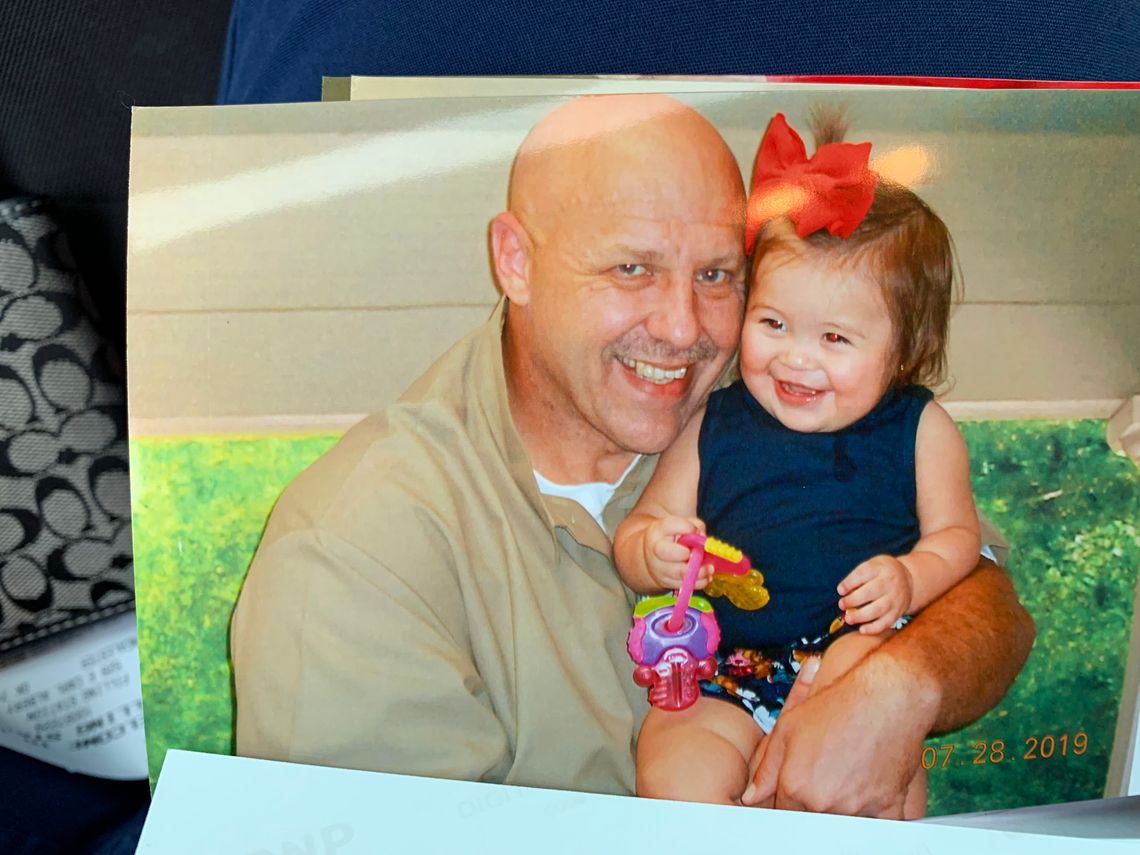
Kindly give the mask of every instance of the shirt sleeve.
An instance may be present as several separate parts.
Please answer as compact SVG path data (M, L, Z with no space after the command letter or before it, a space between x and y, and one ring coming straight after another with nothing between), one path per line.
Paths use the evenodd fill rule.
M286 534L258 551L234 614L231 641L235 674L237 754L262 758L470 780L502 780L512 763L508 740L471 655L459 591L442 556L425 556L421 566L393 572L357 547L326 531L308 529Z
M978 515L982 545L981 555L993 561L1000 566L1006 566L1009 558L1010 547L1008 542L994 524L979 510Z

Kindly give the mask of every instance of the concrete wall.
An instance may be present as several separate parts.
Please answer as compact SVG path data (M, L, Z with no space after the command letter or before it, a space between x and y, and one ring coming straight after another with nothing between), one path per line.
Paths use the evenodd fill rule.
M392 401L428 363L487 315L496 298L487 260L487 222L503 207L511 155L532 124L560 102L555 97L433 99L216 108L137 108L133 120L128 267L128 348L131 424L135 433L189 433L341 426ZM989 92L853 90L841 96L854 120L851 140L871 139L880 164L916 174L915 189L943 216L955 237L964 274L965 301L952 318L951 368L955 384L946 399L957 417L1108 417L1140 388L1140 275L1136 268L1140 214L1140 93ZM730 91L681 95L720 127L747 175L760 133L773 112L784 111L794 127L804 128L810 107L831 97L815 89L783 88L765 92L743 82Z

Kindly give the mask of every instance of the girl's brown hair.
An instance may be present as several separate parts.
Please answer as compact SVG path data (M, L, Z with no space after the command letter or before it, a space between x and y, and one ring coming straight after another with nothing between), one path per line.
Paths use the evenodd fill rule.
M911 189L879 176L870 211L846 240L821 229L800 240L786 218L768 223L761 230L751 261L752 276L759 268L761 260L775 250L790 250L797 244L848 264L864 266L878 282L891 322L896 346L890 364L900 366L890 381L894 387L917 383L936 387L946 379L946 349L951 304L957 301L960 282L952 239L943 221ZM842 113L816 111L811 118L816 147L843 139L847 127Z

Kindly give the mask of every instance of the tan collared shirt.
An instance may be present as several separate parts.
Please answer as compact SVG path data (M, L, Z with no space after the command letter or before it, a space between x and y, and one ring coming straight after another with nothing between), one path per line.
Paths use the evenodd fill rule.
M525 449L510 417L501 353L502 303L488 322L444 355L394 406L363 421L287 488L274 510L233 616L232 643L237 702L237 751L241 755L364 769L612 793L634 792L633 745L646 705L645 690L634 685L625 644L634 599L612 566L610 540L586 511L571 500L540 495ZM652 472L655 458L644 458L626 477L605 509L604 520L610 532L630 510Z

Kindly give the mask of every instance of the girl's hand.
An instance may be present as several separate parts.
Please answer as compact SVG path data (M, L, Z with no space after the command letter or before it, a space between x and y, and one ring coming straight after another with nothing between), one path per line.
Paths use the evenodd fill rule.
M845 620L850 624L860 624L859 630L861 634L878 634L892 627L909 609L913 594L913 580L909 570L899 559L888 555L878 555L857 566L839 585L837 590L841 597L839 607L845 612Z
M692 532L705 533L705 525L701 519L667 516L655 520L646 530L644 541L646 568L653 581L663 589L678 589L681 585L691 552L690 548L675 542L679 535ZM698 590L706 587L713 574L712 565L702 567L695 586Z

